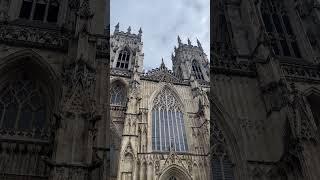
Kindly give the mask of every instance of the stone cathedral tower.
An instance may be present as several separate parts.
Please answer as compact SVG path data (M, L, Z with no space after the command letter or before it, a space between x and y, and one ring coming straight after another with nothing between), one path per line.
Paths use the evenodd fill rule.
M209 92L208 61L198 41L198 46L193 46L189 40L188 44L183 44L179 38L177 48L172 56L173 66L173 72L162 62L159 68L143 73L143 65L144 55L141 29L136 33L131 32L130 26L125 33L119 30L119 24L117 24L111 38L111 53L110 57L111 79L110 101L111 111L111 147L110 151L111 163L110 179L133 180L177 180L184 179L189 180L193 179L204 180L209 179L210 168L208 159L209 147L209 102L206 91Z
M105 30L105 23L108 19L105 12L109 2L105 0L52 0L48 1L36 0L1 0L0 5L0 180L7 180L58 180L75 179L79 180L98 179L107 179L108 169L109 141L109 103L108 82L109 62L108 29Z
M236 0L232 1L220 0L214 0L211 4L211 84L210 100L211 104L211 169L212 179L248 179L314 180L319 178L320 152L319 136L320 120L319 112L320 98L319 54L320 50L320 4L318 0Z

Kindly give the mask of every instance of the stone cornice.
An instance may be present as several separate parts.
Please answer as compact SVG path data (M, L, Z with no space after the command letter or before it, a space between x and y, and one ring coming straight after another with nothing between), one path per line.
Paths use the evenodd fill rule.
M310 65L297 64L281 63L280 65L286 79L290 81L298 81L316 83L320 83L320 74L319 67L315 66L317 65L308 64Z
M66 52L68 49L68 35L60 30L56 28L37 27L24 25L18 25L14 23L10 24L0 23L0 43L2 43L14 46L32 47L36 48L47 49L52 49Z
M232 61L213 61L210 68L213 74L217 74L234 75L242 76L255 77L257 74L255 67L253 63L248 63Z

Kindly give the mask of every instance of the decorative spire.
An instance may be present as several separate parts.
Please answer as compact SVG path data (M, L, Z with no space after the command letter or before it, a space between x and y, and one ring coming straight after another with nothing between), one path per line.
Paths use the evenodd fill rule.
M165 66L163 58L162 57L162 61L160 67L161 71L163 69L166 69L166 66Z
M141 26L138 32L139 33L138 36L141 40L142 35L142 31Z
M131 32L131 26L129 26L127 30L127 33L130 34Z
M197 43L198 47L202 49L202 46L199 40L197 38Z
M178 34L178 44L180 45L181 44L181 40Z
M138 30L139 34L142 34L142 30L140 26L139 32Z
M188 39L188 45L191 45L191 42L189 38Z
M119 21L115 27L114 33L119 32Z

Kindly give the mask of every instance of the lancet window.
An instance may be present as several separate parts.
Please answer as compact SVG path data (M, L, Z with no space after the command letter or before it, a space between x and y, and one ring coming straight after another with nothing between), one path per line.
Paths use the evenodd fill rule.
M289 16L284 6L283 1L277 0L264 0L261 5L261 9L262 17L265 27L266 31L268 35L272 41L272 48L275 54L281 56L301 58L301 55L293 29L289 19Z
M196 79L204 80L204 79L199 63L195 60L193 60L192 63L192 71L194 74Z
M22 3L20 11L19 18L24 19L41 21L46 22L53 22L51 23L57 22L59 9L59 1L55 0L23 0Z
M126 69L128 69L129 65L130 53L130 51L126 49L120 51L116 65L117 68Z
M152 149L155 151L168 151L170 150L179 152L183 152L188 151L188 148L186 135L183 114L182 109L182 105L173 93L169 88L164 88L156 97L154 101L154 106L152 110Z

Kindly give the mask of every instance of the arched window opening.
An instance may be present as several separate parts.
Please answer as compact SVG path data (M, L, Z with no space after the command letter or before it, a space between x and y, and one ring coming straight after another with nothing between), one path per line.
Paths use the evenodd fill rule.
M192 71L196 79L203 80L204 80L204 79L199 63L195 60L193 60L192 63Z
M307 99L309 103L312 114L316 125L319 130L320 127L320 110L319 112L320 104L320 96L314 94L310 94L312 95L307 96Z
M290 22L288 13L285 9L283 2L278 0L266 0L262 2L261 9L262 17L265 27L267 33L272 40L272 48L275 54L281 56L285 56L292 57L301 58L301 54L297 42L296 37L293 32L292 26Z
M46 104L45 96L44 92L40 86L39 82L26 79L21 79L17 80L11 80L6 82L0 94L0 114L1 112L0 121L0 129L5 129L26 130L24 131L33 130L40 130L44 129L47 121L48 111Z
M126 99L127 95L125 86L121 83L117 81L118 82L113 83L111 87L111 97L110 95L111 100L110 101L111 105L124 106L126 105Z
M124 69L128 69L129 65L130 53L130 51L126 49L122 50L121 50L119 54L118 59L116 66L118 68Z
M184 152L188 151L187 141L184 122L183 114L182 109L182 105L175 96L172 91L168 88L163 88L160 92L156 97L154 101L154 106L152 110L152 149L155 151L169 151L171 150L179 152Z
M176 177L172 176L168 179L171 180L177 180Z
M176 75L179 79L183 79L183 76L182 71L180 65L177 70Z
M212 163L212 173L213 179L224 180L234 180L233 170L233 166L231 162L231 161L226 158L221 157L217 156L218 157L214 157Z
M24 19L40 21L45 22L50 22L54 23L57 22L59 9L59 1L55 0L23 0L20 12L19 18Z

